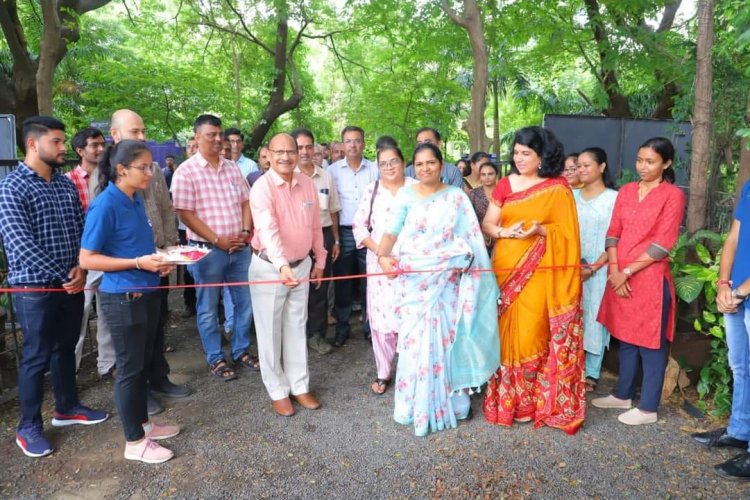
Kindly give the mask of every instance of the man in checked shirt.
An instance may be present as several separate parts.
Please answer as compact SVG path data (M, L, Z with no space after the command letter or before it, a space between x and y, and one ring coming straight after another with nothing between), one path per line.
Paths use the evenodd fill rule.
M28 457L43 457L53 452L53 446L43 434L42 409L44 373L50 370L55 400L55 410L50 424L57 427L79 424L88 425L104 422L109 414L82 405L78 398L75 373L75 348L83 313L84 297L82 291L87 275L77 264L83 225L83 212L76 188L57 168L64 165L66 152L64 126L60 121L50 117L37 116L28 118L23 125L22 137L25 149L25 158L14 171L0 182L0 231L9 264L8 282L15 290L12 297L17 319L23 334L22 356L19 364L18 387L21 416L17 430L16 443Z

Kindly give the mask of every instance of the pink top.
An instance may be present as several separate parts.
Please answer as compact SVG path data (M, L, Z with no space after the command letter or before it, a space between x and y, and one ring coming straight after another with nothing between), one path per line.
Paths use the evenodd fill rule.
M72 171L65 174L74 184L78 192L80 201L83 208L84 213L86 213L91 201L89 186L90 174L78 164Z
M196 216L220 237L236 237L242 234L242 205L249 200L249 185L234 162L221 158L218 169L212 167L199 152L182 163L174 172L171 186L174 208L178 210L186 210L195 212ZM188 228L187 228L187 239L206 241Z
M309 177L301 173L293 173L291 184L285 181L272 168L253 184L250 204L255 229L252 241L252 247L259 251L264 251L277 270L293 261L304 259L313 250L315 258L315 267L324 269L327 252L324 247L317 192L315 185Z

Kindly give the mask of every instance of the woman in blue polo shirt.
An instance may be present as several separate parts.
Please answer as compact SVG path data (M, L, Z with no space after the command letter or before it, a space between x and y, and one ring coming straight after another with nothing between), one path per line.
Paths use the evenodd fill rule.
M100 312L110 328L116 355L115 403L123 425L126 442L124 458L149 463L162 463L173 457L173 452L153 442L179 434L180 427L149 422L147 411L147 379L144 369L148 365L152 354L160 305L160 296L157 289L161 276L168 274L174 266L165 262L156 254L151 225L145 210L144 200L139 192L147 188L152 178L152 156L146 144L139 141L125 140L108 149L102 156L99 166L102 192L92 203L87 214L80 251L80 264L84 269L104 271L104 275L99 288Z

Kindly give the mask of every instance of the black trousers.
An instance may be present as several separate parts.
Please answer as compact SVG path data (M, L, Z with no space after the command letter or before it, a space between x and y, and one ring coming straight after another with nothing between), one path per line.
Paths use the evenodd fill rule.
M100 292L101 311L110 329L116 355L117 373L115 383L115 404L123 426L126 441L137 441L145 436L142 424L148 421L147 406L147 382L146 367L150 366L158 325L161 302L161 295L157 292L143 294L138 298L132 298L127 294L111 294Z
M317 335L325 339L328 327L328 312L329 308L328 291L331 281L324 281L317 290L312 282L309 287L308 308L308 317L306 327L308 339ZM324 274L326 278L332 276L332 261L331 254L334 241L331 226L323 228L324 247L328 253L326 259Z
M168 318L168 304L169 288L164 288L155 293L160 297L160 304L157 322L157 328L154 340L153 354L150 363L146 369L148 382L153 385L158 385L165 380L170 371L164 352L166 319ZM160 286L169 286L170 283L169 276L161 277Z
M195 311L196 309L196 289L192 287L183 288L183 297L185 309ZM188 266L181 266L180 269L184 285L194 285L194 279L188 270ZM187 241L186 230L178 230L181 245L186 245Z

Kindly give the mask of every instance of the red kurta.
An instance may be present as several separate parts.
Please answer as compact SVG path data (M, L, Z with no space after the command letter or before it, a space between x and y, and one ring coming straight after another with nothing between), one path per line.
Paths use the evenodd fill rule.
M617 198L607 236L619 238L617 249L618 264L620 271L638 259L650 245L654 243L669 251L677 241L685 207L685 195L679 188L667 182L663 182L653 189L642 201L638 201L638 183L630 183L622 187ZM660 348L661 316L663 297L663 280L667 279L671 295L671 299L667 339L673 341L676 299L668 258L650 264L629 279L632 290L630 298L619 296L607 285L597 320L605 326L615 338L639 346L654 349Z

